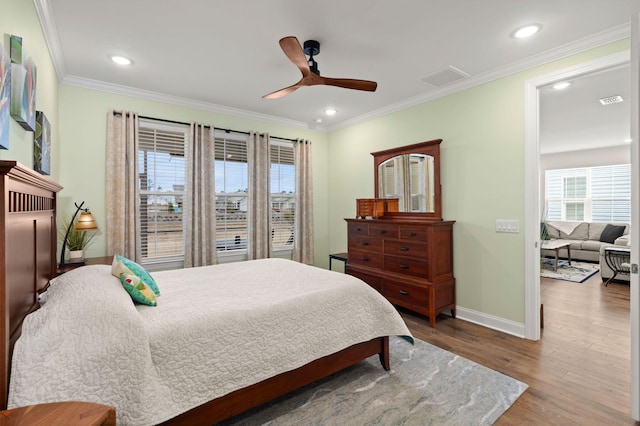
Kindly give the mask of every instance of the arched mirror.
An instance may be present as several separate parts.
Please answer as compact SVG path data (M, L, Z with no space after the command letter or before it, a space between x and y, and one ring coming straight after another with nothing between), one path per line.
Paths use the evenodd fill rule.
M429 220L442 220L439 167L439 146L442 140L438 139L417 144L371 153L374 157L375 192L377 198L398 198L399 211L386 213L387 216L411 217Z

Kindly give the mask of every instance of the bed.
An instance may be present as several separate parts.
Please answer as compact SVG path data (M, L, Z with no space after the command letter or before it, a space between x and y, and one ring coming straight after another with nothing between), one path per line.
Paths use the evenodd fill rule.
M155 308L133 304L108 265L93 265L79 268L54 279L43 294L40 308L28 315L39 304L37 295L53 275L55 262L55 213L55 194L59 188L43 177L22 188L27 192L45 189L53 201L47 210L50 227L36 242L49 247L44 261L40 255L31 263L45 272L34 282L37 273L5 274L2 290L5 296L20 286L28 296L6 309L5 320L13 324L13 339L5 339L4 385L9 375L9 359L13 354L8 407L55 401L80 400L115 405L119 424L211 424L225 419L375 355L379 356L384 368L389 370L388 335L410 336L409 330L393 307L373 289L354 277L281 259L272 259L153 273L162 293ZM33 246L16 256L32 256ZM21 220L31 221L28 216L36 213L22 212Z

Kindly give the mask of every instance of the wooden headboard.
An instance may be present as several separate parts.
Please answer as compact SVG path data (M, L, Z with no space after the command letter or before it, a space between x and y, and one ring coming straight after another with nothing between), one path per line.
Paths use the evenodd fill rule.
M0 189L2 205L0 209L0 301L3 313L0 317L0 361L1 365L0 378L0 409L6 409L12 350L15 340L19 337L23 318L38 306L38 291L43 289L56 272L57 231L56 226L56 198L61 186L16 161L0 161Z

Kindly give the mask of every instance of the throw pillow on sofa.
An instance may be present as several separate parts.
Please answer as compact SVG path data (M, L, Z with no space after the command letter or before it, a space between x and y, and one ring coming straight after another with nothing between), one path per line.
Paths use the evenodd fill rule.
M607 224L602 232L600 237L600 241L613 244L615 240L623 235L625 228L624 224L619 226L615 225Z

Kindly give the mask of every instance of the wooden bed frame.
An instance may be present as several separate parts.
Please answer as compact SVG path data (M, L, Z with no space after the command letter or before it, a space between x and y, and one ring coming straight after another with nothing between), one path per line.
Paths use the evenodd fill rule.
M26 315L38 308L38 296L56 272L57 229L56 224L56 209L57 193L63 187L15 161L0 161L0 189L3 195L2 200L0 234L0 299L2 310L0 332L2 344L0 351L0 360L2 367L0 374L0 397L1 409L6 409L12 352L13 346L20 334L22 321ZM354 345L336 353L319 359L292 371L286 372L208 402L163 423L169 425L209 425L226 419L355 364L377 353L384 368L389 371L389 337L381 337Z

